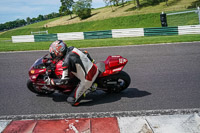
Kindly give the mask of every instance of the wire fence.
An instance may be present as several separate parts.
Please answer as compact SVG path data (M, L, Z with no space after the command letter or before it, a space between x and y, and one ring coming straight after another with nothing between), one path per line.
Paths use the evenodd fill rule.
M170 26L185 25L195 25L200 24L200 9L198 6L196 10L194 10L184 11L172 13L168 13L166 14L167 16L168 25ZM186 14L188 15L185 15Z

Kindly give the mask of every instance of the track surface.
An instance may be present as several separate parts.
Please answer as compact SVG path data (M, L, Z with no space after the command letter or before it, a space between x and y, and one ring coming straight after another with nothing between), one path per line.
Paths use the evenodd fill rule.
M115 47L105 48L95 48L87 49L91 56L97 60L97 61L104 60L110 55L121 55L129 60L129 61L124 70L129 73L132 81L128 89L119 94L109 94L99 91L87 97L79 107L71 107L66 101L66 96L58 93L56 93L48 97L38 96L29 91L26 86L26 82L28 78L28 69L36 59L48 53L47 51L24 52L8 53L0 53L0 63L1 61L0 70L0 115L16 115L39 114L70 113L104 112L123 111L153 110L164 109L175 109L196 108L200 108L200 43L185 43L181 44L171 44L136 46Z

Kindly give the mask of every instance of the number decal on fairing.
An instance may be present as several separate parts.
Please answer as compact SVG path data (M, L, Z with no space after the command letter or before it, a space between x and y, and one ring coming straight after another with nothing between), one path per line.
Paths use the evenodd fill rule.
M123 64L127 62L126 59L123 58L119 58L119 64Z

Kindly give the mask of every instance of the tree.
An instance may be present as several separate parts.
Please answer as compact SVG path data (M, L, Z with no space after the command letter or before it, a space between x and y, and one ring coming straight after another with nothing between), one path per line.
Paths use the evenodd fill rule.
M119 0L112 0L114 6L118 6L119 4Z
M28 17L26 19L27 24L31 24L31 19L32 18Z
M60 14L68 15L69 14L72 20L72 11L69 9L71 9L73 4L74 4L74 1L72 0L61 0L61 5L59 11Z
M110 6L112 9L112 11L114 11L113 8L113 6L117 6L122 5L123 7L126 0L104 0L104 1L106 5L106 6Z
M48 18L48 16L46 15L44 15L44 20L47 20Z
M150 5L155 5L160 3L161 2L166 2L166 5L168 0L147 0Z
M126 0L121 0L122 4L123 8L124 6L124 4Z
M83 19L87 18L91 16L91 6L92 0L79 0L71 7L73 8L73 12L80 18Z
M38 21L37 18L32 18L31 21L31 23L36 23Z
M21 26L25 26L27 24L25 20L23 19L22 19L18 21L19 24L17 25Z
M140 7L140 3L139 0L136 0L137 6L138 9Z
M5 24L0 24L0 31L4 31L2 30L6 29L5 26Z
M168 0L165 0L166 4L167 7L168 5Z
M103 1L107 4L105 5L108 6L110 5L112 9L112 11L114 11L112 5L113 7L113 2L114 4L113 0L105 0Z
M38 22L39 21L45 20L44 19L43 15L39 15L37 18Z

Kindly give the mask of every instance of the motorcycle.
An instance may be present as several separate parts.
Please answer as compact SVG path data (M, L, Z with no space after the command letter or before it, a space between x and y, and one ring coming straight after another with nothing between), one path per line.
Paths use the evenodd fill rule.
M27 86L30 91L37 94L42 95L48 95L54 93L56 90L62 93L67 94L71 93L76 87L79 83L79 79L75 77L71 72L69 75L70 79L67 84L59 85L55 85L53 86L49 85L45 82L46 78L50 77L51 78L58 79L62 77L63 68L62 67L63 60L57 61L52 60L52 58L46 56L49 56L47 55L44 56L36 60L34 64L30 67L29 72L29 78L27 82ZM128 60L119 55L114 55L116 56L108 56L106 60L95 63L98 68L100 72L98 76L92 86L83 94L85 95L90 92L93 92L97 90L103 90L104 92L111 93L118 93L126 89L129 85L131 81L130 77L126 72L122 71L122 70L126 64L127 64Z

